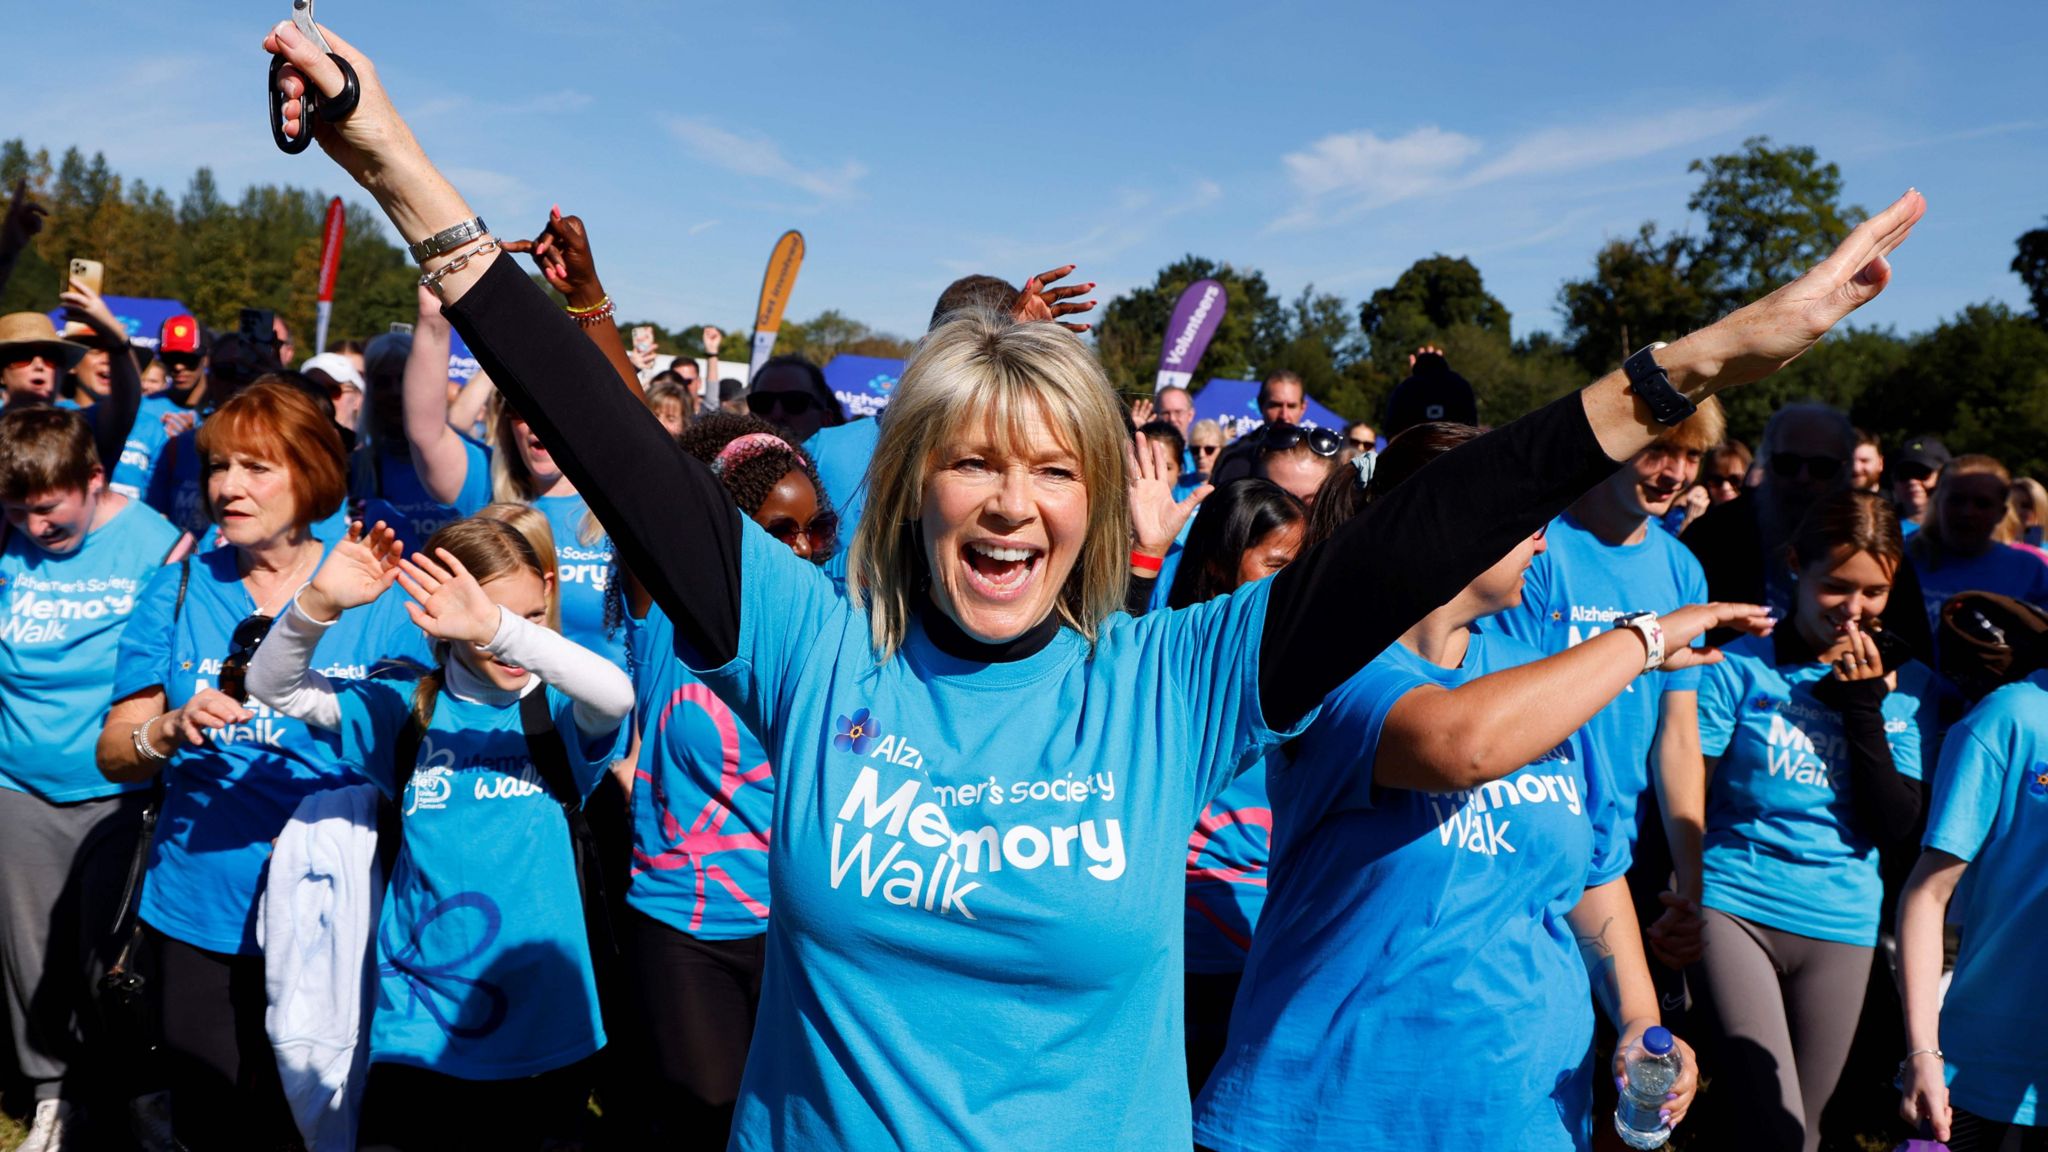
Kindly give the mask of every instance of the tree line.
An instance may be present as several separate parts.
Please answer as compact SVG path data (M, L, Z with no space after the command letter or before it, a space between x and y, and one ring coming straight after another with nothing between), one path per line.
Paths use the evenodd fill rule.
M1841 202L1840 170L1805 146L1778 146L1759 136L1735 152L1691 161L1699 182L1687 204L1698 231L1668 230L1651 221L1594 252L1590 269L1558 290L1561 332L1514 334L1510 315L1469 259L1438 254L1422 259L1356 305L1308 285L1290 299L1277 292L1257 269L1190 254L1106 305L1097 324L1096 347L1114 385L1133 394L1148 393L1171 308L1186 285L1205 276L1225 283L1231 303L1196 377L1248 378L1291 368L1321 403L1352 418L1377 417L1415 346L1434 342L1476 387L1484 420L1501 422L1580 386L1642 344L1689 331L1791 279L1834 246L1865 213ZM109 294L179 298L210 328L229 328L244 305L272 306L309 340L327 192L258 184L229 201L202 167L179 195L112 172L104 158L71 148L55 159L17 139L0 143L0 182L23 180L52 214L0 299L0 311L54 309L62 265L73 255L102 260ZM2048 471L2048 227L2019 236L2011 267L2030 291L2031 315L1992 302L1971 306L1928 331L1912 334L1868 327L1840 331L1769 382L1730 396L1731 429L1752 442L1776 406L1809 396L1839 406L1890 443L1920 432L1937 432L1957 451L1988 451L2025 473ZM364 337L414 318L416 272L371 207L350 203L331 334ZM785 321L776 349L824 362L839 353L901 357L912 342L830 309L807 321ZM701 325L622 320L653 325L661 351L701 356ZM726 356L743 358L748 332L727 328Z

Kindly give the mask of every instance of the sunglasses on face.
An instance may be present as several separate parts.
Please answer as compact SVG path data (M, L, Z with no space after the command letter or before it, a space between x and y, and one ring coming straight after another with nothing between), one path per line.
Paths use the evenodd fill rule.
M231 651L221 666L217 679L217 689L240 704L247 704L246 677L249 663L273 623L273 617L259 613L249 615L239 622L231 635Z
M1931 479L1935 474L1934 470L1923 465L1911 464L1900 464L1895 467L1894 471L1897 479L1903 481L1924 483Z
M838 515L826 511L813 518L808 524L799 525L791 521L779 521L767 529L770 535L787 546L799 537L804 537L813 550L829 545L835 540L839 522Z
M1362 440L1355 438L1347 438L1347 443L1353 448L1361 452L1374 450L1376 446L1375 442Z
M1322 428L1304 428L1288 422L1277 422L1266 425L1260 447L1266 452L1283 452L1305 442L1316 456L1335 457L1342 445L1342 439L1336 434Z
M1198 456L1205 456L1219 454L1222 449L1220 445L1198 445L1192 445L1191 451Z
M1776 453L1771 457L1770 468L1774 476L1783 479L1795 479L1802 475L1815 480L1827 481L1838 475L1843 466L1843 461L1837 458L1786 453Z
M200 357L184 354L168 353L160 357L168 371L186 371L196 369L200 361Z
M748 395L747 402L749 410L755 415L765 417L777 412L790 416L800 416L811 412L819 406L818 398L806 392L755 392Z
M1703 486L1711 488L1724 486L1739 488L1743 478L1741 474L1708 475L1702 479Z

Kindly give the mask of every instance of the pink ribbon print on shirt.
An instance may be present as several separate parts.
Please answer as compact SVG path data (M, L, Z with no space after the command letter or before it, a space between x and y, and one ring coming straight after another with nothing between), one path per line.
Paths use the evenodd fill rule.
M739 725L730 709L703 684L690 684L677 689L657 720L656 736L663 734L678 704L696 705L710 719L720 736L721 770L718 793L707 800L686 831L671 808L663 783L636 766L635 778L652 784L662 839L668 846L651 856L635 847L633 873L691 868L694 873L694 902L690 928L700 930L706 903L706 880L714 881L757 917L768 917L769 906L745 892L726 870L712 860L725 852L768 851L768 833L742 830L727 834L723 824L732 815L740 788L773 781L772 765L765 761L741 773Z
M1272 825L1271 808L1253 807L1217 812L1205 807L1190 838L1186 868L1187 904L1239 948L1248 951L1251 940L1241 928L1227 921L1198 894L1197 885L1204 881L1255 886L1262 889L1268 885L1264 863L1243 867L1218 861L1210 851L1211 844L1219 832L1233 825L1262 830L1270 845Z

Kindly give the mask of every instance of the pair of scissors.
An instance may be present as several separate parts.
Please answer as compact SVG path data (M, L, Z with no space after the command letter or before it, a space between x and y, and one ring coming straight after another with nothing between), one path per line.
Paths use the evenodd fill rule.
M313 141L312 121L315 116L330 123L345 119L356 108L360 96L358 77L347 60L332 51L313 19L313 0L293 0L292 21L301 34L329 57L343 71L344 89L333 97L322 97L308 78L304 78L304 92L301 98L300 132L295 138L285 135L283 113L286 97L279 85L280 72L286 63L284 56L274 54L267 74L271 126L275 143L286 154L297 154L306 150Z

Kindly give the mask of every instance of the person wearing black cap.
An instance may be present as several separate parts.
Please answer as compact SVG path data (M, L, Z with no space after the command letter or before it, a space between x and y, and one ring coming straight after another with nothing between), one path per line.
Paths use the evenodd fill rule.
M1411 374L1398 385L1390 396L1382 434L1390 440L1408 428L1420 423L1445 422L1478 427L1478 417L1476 397L1470 383L1451 368L1441 351L1426 346L1410 357Z
M1941 470L1952 461L1951 453L1939 439L1925 434L1908 439L1893 458L1888 473L1891 485L1891 496L1899 517L1901 529L1908 537L1918 531L1924 524Z

